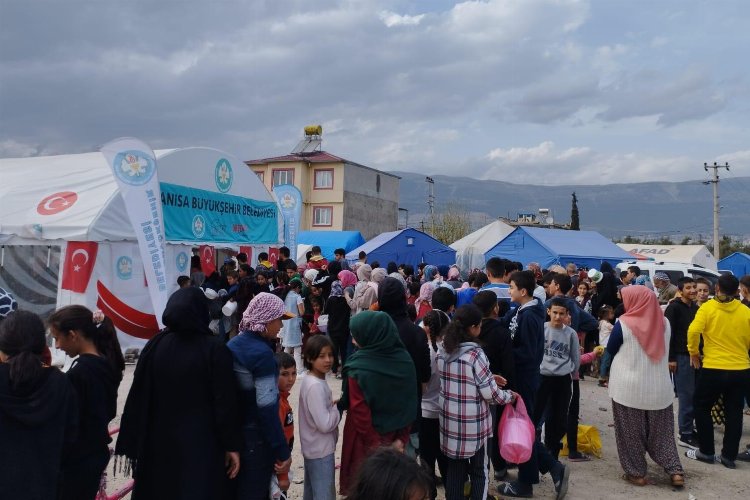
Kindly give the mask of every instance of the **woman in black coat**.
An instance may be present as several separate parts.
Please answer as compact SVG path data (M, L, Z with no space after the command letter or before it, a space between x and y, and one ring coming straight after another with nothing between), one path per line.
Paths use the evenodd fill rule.
M177 290L170 298L162 317L166 328L147 343L142 352L123 414L115 454L127 457L132 465L135 482L133 499L171 498L188 499L229 498L227 477L234 478L239 470L239 451L242 445L236 387L231 353L218 337L213 336L208 327L209 321L208 302L200 288L191 287Z

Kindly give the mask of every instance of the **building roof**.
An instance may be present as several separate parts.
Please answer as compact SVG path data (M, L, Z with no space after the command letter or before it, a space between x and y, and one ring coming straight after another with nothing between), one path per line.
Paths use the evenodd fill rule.
M316 152L301 154L291 154L275 157L261 159L251 160L245 162L248 166L259 165L264 165L272 163L295 162L320 163L334 163L339 162L379 172L379 173L400 179L399 176L357 163L337 156L324 151L314 151Z

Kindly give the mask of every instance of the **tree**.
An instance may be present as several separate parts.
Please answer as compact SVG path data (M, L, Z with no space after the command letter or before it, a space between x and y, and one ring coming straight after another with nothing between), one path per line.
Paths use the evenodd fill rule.
M449 202L444 206L443 210L435 214L434 219L425 224L425 229L433 232L432 236L443 243L448 245L466 236L471 230L471 224L468 211L465 205L457 202Z
M577 197L574 191L572 194L572 204L571 217L570 230L580 230L579 210L577 204Z

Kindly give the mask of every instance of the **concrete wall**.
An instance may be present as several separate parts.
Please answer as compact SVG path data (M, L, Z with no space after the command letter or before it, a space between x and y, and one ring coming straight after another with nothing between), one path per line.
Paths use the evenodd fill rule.
M383 232L396 230L398 221L399 178L384 173L354 165L348 164L345 166L343 230L359 230L365 239L369 239Z

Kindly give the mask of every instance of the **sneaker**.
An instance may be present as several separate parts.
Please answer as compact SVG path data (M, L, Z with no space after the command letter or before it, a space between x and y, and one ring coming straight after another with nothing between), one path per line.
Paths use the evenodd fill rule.
M735 461L732 461L722 455L718 457L718 459L722 465L729 469L736 469L736 465Z
M680 435L678 442L679 446L691 449L699 449L699 443L694 435Z
M502 469L498 469L494 470L494 479L497 481L502 481L507 475L507 469L505 468L500 468Z
M690 459L704 462L710 464L715 464L715 456L703 454L699 449L690 449L685 452L685 456Z
M516 480L517 481L505 482L498 486L498 491L501 496L516 498L533 498L533 488L531 485L527 485Z
M554 483L554 488L557 493L556 500L563 500L567 493L570 474L570 467L564 464L560 464L560 468L553 474L551 473Z

